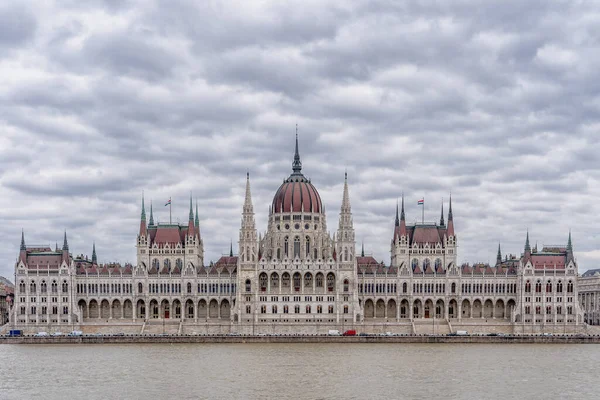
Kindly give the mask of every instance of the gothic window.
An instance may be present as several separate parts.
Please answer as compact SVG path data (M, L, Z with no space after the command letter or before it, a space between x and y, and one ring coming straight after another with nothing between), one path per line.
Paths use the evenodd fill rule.
M526 282L525 287L525 291L526 293L530 293L531 291L531 284L529 280L527 281Z
M247 314L251 314L251 307L252 306L248 305L246 307L246 312Z
M317 289L318 288L322 288L323 286L323 274L319 273L317 273L315 281Z
M57 293L58 289L58 286L56 281L53 281L51 285L51 289L52 293Z
M547 283L546 287L546 291L547 293L551 293L552 291L552 284L550 280Z
M273 314L277 314L278 312L278 310L277 305L273 305L272 308L272 312Z
M287 272L282 275L282 287L285 288L289 288L290 286L290 276Z
M294 310L294 311L296 314L300 313L300 307L299 305L295 305Z
M310 257L310 239L307 235L305 239L306 241L306 256L309 257Z
M260 286L260 290L264 292L267 288L267 277L266 273L261 273L259 278Z
M334 291L335 283L335 277L333 273L329 273L327 276L327 290L330 292Z
M192 293L192 286L190 282L188 282L187 285L187 293Z
M307 314L310 314L311 312L311 306L309 305L307 305L305 309Z
M32 293L32 294L37 292L37 286L35 282L33 280L30 285L30 293Z
M417 268L419 263L418 259L414 258L412 261L411 265L413 270L413 271Z
M403 284L403 293L407 293L407 284L405 281Z
M308 273L304 276L304 286L308 288L312 287L312 274Z
M344 261L348 261L348 249L346 246L344 249Z
M301 277L300 273L296 272L293 277L294 290L297 292L300 291Z
M246 247L246 255L245 257L246 261L250 261L250 247L248 247L250 246Z
M68 293L68 285L67 281L63 281L62 286L62 293ZM55 283L56 282L53 282L53 286Z
M158 259L153 259L152 263L152 267L155 268L156 268L156 270L160 269L160 263Z
M138 293L141 294L143 293L143 285L140 281L138 284Z
M279 287L279 276L277 273L273 273L271 276L271 286L272 290L277 290Z
M344 292L348 292L349 288L349 283L348 279L345 279L343 283L343 290Z
M284 256L287 257L288 257L289 253L289 240L287 236L286 236L284 240Z
M277 258L278 260L281 259L281 249L279 248L277 248Z
M535 289L536 293L541 293L542 291L542 284L540 280L539 279L536 283Z
M177 268L181 271L183 267L183 263L181 259L178 258L176 261L176 268Z
M170 259L165 259L164 262L164 267L167 273L170 273L171 271L171 263Z
M456 292L456 283L453 282L451 286L451 292L454 293Z
M425 260L424 258L423 265L423 271L425 271L430 265L430 261L427 257Z
M558 281L557 286L557 290L556 288L557 293L562 293L563 289L563 286L562 281Z
M43 279L40 286L41 290L41 293L47 293L47 285L45 281Z
M251 283L250 279L246 279L245 284L245 288L246 292L250 292L251 290Z
M298 236L297 235L294 239L294 258L300 256L300 240Z
M285 314L289 314L287 313L289 312L288 305L284 305L283 309L283 313Z
M441 268L442 264L442 263L441 259L437 258L435 261L435 268L436 272Z
M348 314L349 310L348 305L344 305L343 309L343 313L346 314Z
M317 248L314 248L314 260L317 260L318 256Z
M26 289L26 286L24 281L20 281L19 288L19 292L21 293L25 293Z
M567 287L567 291L568 293L572 293L574 288L573 287L573 283L572 281L568 281Z

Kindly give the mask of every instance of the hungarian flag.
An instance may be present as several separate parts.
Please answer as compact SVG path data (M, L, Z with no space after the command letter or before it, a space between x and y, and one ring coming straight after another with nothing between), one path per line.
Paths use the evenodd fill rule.
M165 206L171 205L171 199L170 199L166 202Z
M418 205L424 205L424 199L420 199L419 201L418 199Z

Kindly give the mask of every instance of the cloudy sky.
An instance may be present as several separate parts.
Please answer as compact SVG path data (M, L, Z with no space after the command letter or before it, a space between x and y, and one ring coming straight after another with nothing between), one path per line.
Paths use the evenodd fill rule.
M90 255L95 240L100 261L134 261L142 190L153 202L156 220L168 221L167 199L172 196L174 217L186 222L190 190L198 201L207 261L227 252L239 229L246 170L250 171L257 224L264 231L269 204L279 185L291 172L295 124L299 126L301 154L305 173L319 190L328 211L328 230L335 231L341 201L344 170L348 171L357 242L364 241L365 251L388 263L396 200L404 191L408 222L422 218L417 199L425 197L425 220L439 220L440 207L451 191L461 262L494 261L499 241L506 252L521 252L527 228L533 244L565 244L571 228L580 271L599 266L597 217L600 213L600 118L600 5L594 1L507 0L502 2L452 1L211 1L14 1L0 3L0 275L12 276L22 228L28 245L59 243L66 228L72 252Z

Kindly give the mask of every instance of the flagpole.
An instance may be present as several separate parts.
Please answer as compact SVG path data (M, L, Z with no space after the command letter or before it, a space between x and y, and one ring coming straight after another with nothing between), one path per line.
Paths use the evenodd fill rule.
M172 206L171 196L169 200L170 213L170 217L169 222L170 220L169 224L172 224L172 214L171 210Z

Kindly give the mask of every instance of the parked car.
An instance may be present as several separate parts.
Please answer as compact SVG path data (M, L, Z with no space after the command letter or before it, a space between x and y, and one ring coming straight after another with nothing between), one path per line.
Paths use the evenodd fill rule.
M52 336L59 337L59 336L63 336L65 335L61 332L56 332L52 333Z
M75 330L71 332L67 335L70 336L82 336L83 334L83 332L78 330Z
M356 330L346 330L343 334L343 336L356 336L357 334Z
M50 335L46 332L42 331L37 333L33 336L40 337L46 337Z
M329 330L328 333L329 336L339 336L341 335L339 330Z
M8 336L13 337L23 336L23 331L21 330L10 330Z

